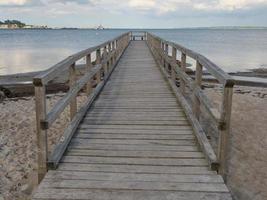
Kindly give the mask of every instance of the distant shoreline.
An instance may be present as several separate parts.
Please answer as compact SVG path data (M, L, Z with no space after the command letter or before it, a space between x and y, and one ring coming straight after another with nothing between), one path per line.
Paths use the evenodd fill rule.
M228 26L224 26L220 27L189 27L171 28L105 28L103 29L89 28L67 27L51 28L53 27L45 28L4 28L0 29L0 31L3 30L97 30L99 31L104 30L102 31L109 30L187 30L185 29L192 30L267 30L267 27L249 27L243 26L245 27L232 26L234 27Z

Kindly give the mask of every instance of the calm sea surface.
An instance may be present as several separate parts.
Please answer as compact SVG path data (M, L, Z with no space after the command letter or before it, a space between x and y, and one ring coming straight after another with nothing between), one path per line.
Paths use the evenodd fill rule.
M0 75L43 70L48 68L70 55L79 51L113 38L128 30L38 30L0 30ZM267 29L260 30L228 29L178 29L174 30L148 30L164 38L178 43L204 55L228 72L245 71L252 68L267 67Z

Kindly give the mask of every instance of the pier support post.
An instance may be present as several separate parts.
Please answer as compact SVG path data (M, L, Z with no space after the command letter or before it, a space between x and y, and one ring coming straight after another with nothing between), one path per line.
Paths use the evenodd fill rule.
M181 57L181 68L183 72L186 72L186 54L182 52ZM182 79L180 79L180 86L182 94L185 94L185 81Z
M171 75L172 79L176 85L176 71L175 66L172 66L171 69ZM175 63L178 61L176 60L177 58L177 50L174 46L172 49L172 58Z
M223 93L223 98L221 107L221 111L220 122L224 125L220 127L219 128L219 132L218 151L218 157L220 165L219 168L219 172L223 177L226 183L227 179L228 169L227 171L228 162L229 142L230 138L229 133L230 135L230 124L231 116L232 102L233 90L233 86L227 86L227 84L224 88Z
M197 61L196 64L195 82L195 87L197 87L201 88L202 81L202 77L203 69L202 65ZM194 91L193 106L193 111L197 119L199 120L200 114L200 102L198 96L196 95L196 91Z
M103 64L104 74L104 78L106 78L108 73L108 67L107 62L109 61L107 61ZM105 45L103 54L102 59L103 60L105 60L107 57L107 48Z
M71 89L76 83L76 74L75 63L71 65L69 69L69 88ZM77 100L76 96L75 96L70 103L70 116L71 120L74 118L77 112Z
M88 54L86 57L86 72L88 73L90 72L92 68L91 55L92 54ZM90 93L91 95L92 89L91 79L90 79L87 84L86 87L86 93L89 97Z
M96 65L99 65L101 62L101 51L99 48L96 52ZM101 70L99 70L96 75L96 81L98 85L101 81Z
M36 116L37 144L37 163L38 183L40 183L41 182L47 172L47 131L42 129L41 126L41 121L46 119L46 91L45 86L35 86L35 96Z
M168 58L169 54L168 56L169 49L169 45L167 44L165 44L165 53ZM165 69L168 73L168 67L169 63L165 61L164 66Z

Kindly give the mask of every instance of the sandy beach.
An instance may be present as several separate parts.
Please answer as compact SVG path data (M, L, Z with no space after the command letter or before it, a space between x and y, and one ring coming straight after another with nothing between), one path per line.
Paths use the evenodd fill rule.
M229 154L227 184L235 199L250 200L260 200L267 199L267 193L266 189L267 181L267 163L266 159L267 151L267 125L266 121L267 117L267 88L244 87L236 86L234 90L232 110ZM209 97L215 104L219 105L221 102L221 88L217 87L205 90Z
M7 99L0 104L1 115L0 116L0 130L1 134L0 143L0 200L12 200L16 199L23 200L29 199L36 183L36 163L37 159L36 132L34 97L24 97L26 98ZM49 150L51 151L63 133L69 118L69 109L67 108L62 114L60 118L54 123L48 134L48 142ZM64 94L62 93L52 95L47 96L47 104L51 108ZM78 96L78 104L81 104L85 98L85 96Z
M232 154L230 160L230 172L231 177L228 181L231 190L235 192L236 196L245 199L253 199L257 200L264 199L266 192L264 185L266 186L267 180L261 177L266 177L267 163L265 158L267 154L266 143L267 145L267 134L266 136L267 125L266 121L267 117L267 88L235 87L233 103L232 128L231 139L231 150ZM0 200L29 199L35 184L36 160L35 114L34 97L22 97L24 98L6 99L0 104L1 115L0 116L0 130L1 134L0 145ZM49 149L51 150L60 137L68 120L69 113L67 108L59 120L55 123L48 133ZM218 87L204 89L215 103L220 103L220 88ZM64 92L47 96L47 102L50 107L64 95ZM78 99L80 103L84 100L84 96L79 96ZM249 166L255 165L254 170Z

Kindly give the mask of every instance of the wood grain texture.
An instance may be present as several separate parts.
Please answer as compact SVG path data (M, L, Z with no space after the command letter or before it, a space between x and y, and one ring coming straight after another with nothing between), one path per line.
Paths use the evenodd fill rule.
M192 129L181 107L158 68L147 46L145 41L132 41L125 52L100 95L84 118L75 134L71 140L66 152L61 160L57 170L48 173L35 194L33 199L100 199L104 200L111 199L121 200L168 199L182 200L219 199L231 200L231 196L221 177L216 172L209 169L208 163L200 149ZM125 43L120 42L115 44L119 47Z

